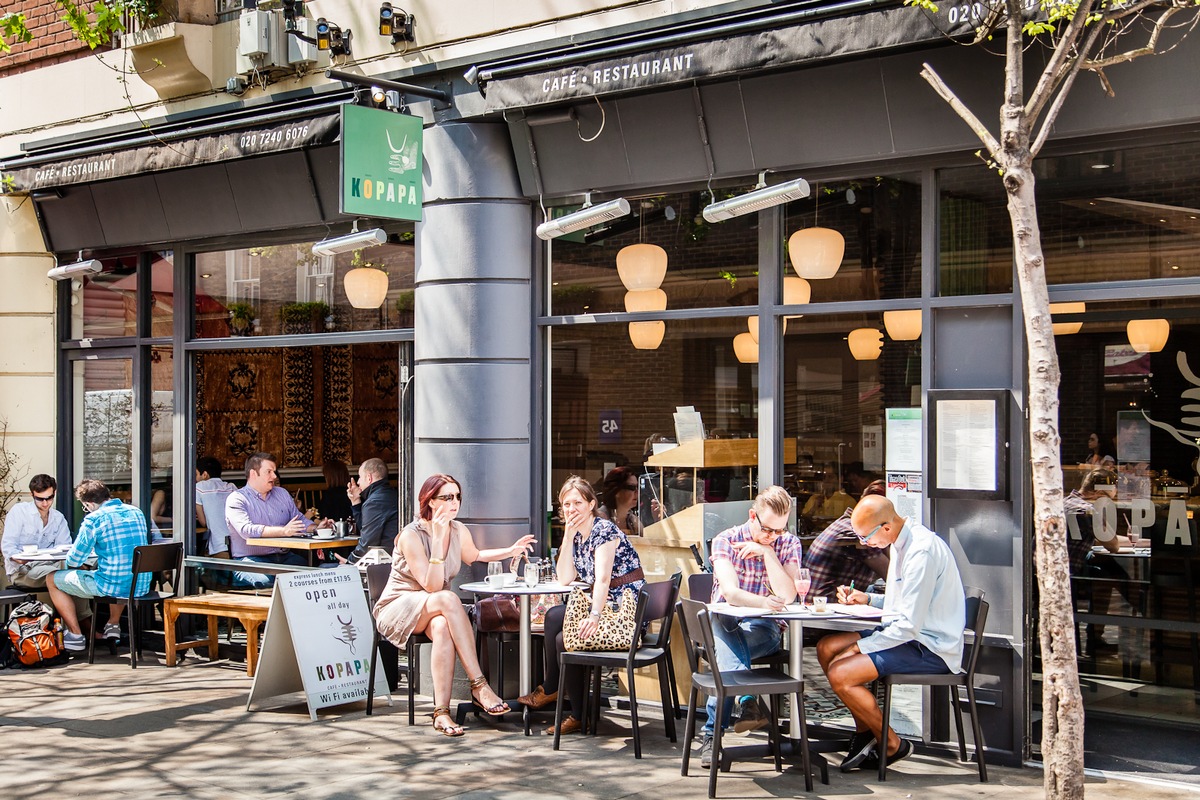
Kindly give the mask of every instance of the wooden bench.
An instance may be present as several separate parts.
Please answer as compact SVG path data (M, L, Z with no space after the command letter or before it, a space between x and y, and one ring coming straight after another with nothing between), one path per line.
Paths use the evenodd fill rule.
M210 660L216 660L219 650L218 617L236 618L247 631L247 676L253 676L256 670L258 655L258 628L267 619L272 597L221 592L169 598L164 603L166 638L166 660L168 666L175 666L177 650L207 646ZM175 624L180 614L186 613L207 616L207 638L176 643Z

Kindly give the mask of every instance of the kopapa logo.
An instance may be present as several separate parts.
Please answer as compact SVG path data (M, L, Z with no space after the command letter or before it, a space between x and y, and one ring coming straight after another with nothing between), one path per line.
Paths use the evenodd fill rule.
M389 130L384 130L388 146L391 152L388 171L397 174L403 174L411 170L416 166L417 154L417 142L409 143L407 133L399 148L395 146L392 141Z

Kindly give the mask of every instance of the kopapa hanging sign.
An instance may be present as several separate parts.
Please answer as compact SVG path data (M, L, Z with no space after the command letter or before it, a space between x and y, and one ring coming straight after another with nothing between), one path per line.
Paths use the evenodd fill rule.
M271 699L303 692L313 721L318 709L365 700L368 695L374 625L359 571L353 566L344 565L337 568L284 574L277 577L258 666L247 704L247 711L254 704L264 705ZM392 704L381 663L376 655L375 693Z
M341 170L340 210L344 214L413 221L421 220L422 204L422 144L423 124L421 118L378 109L347 104L342 107Z

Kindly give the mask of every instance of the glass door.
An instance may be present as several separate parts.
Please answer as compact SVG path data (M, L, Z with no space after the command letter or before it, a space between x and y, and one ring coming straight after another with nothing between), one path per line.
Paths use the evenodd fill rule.
M69 361L71 380L70 403L70 487L85 479L96 479L105 483L116 497L133 503L136 483L134 469L137 441L134 353L133 348L118 348L102 353L73 352ZM72 517L76 524L83 518L76 503Z

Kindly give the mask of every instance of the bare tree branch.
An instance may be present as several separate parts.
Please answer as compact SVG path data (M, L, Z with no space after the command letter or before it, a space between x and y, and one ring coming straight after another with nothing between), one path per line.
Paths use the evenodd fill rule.
M1036 157L1050 134L1057 117L1082 67L1083 62L1078 57L1072 62L1069 72L1061 83L1050 107L1046 112L1044 117L1039 123L1036 117L1030 117L1030 123L1040 126L1030 148L1032 155ZM1097 26L1087 33L1087 38L1080 52L1085 53L1090 52L1102 30L1101 26Z
M999 153L1000 145L998 141L987 128L948 86L928 63L923 63L920 74L941 98L946 101L971 129L983 143L990 156L994 157Z
M1079 41L1096 0L1084 0L1070 20L1065 31L1058 39L1059 43L1054 49L1051 60L1043 70L1036 86L1030 94L1024 111L1031 123L1039 118L1044 107L1055 96L1060 85L1070 70L1069 64L1072 58L1078 58L1074 49L1070 44Z
M1167 23L1180 9L1173 7L1165 10L1155 22L1146 45L1115 55L1086 61L1081 68L1091 71L1098 71L1110 66L1120 63L1126 63L1142 56L1155 54L1160 36Z

